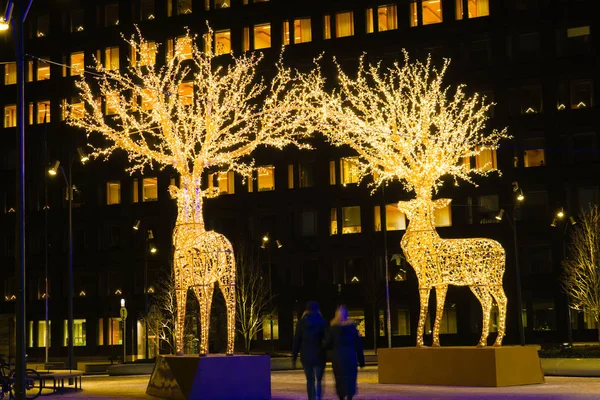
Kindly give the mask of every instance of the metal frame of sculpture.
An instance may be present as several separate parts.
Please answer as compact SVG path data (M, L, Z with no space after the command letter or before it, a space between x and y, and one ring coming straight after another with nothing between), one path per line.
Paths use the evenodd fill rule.
M430 57L426 62L414 61L404 51L404 63L396 63L385 69L380 64L365 66L364 57L360 59L357 75L346 75L338 64L339 89L330 93L323 91L317 95L322 110L319 129L333 145L353 148L359 155L357 164L360 179L370 175L374 192L380 185L396 180L400 181L408 192L416 192L416 199L398 204L400 208L411 220L401 243L407 259L415 270L419 279L420 303L420 316L417 335L417 346L423 346L423 332L431 287L436 287L437 301L433 345L439 346L439 328L448 284L468 285L481 303L483 311L483 332L478 346L485 346L489 328L489 319L493 296L497 301L500 313L498 335L495 345L501 345L505 327L506 299L502 287L504 267L504 250L498 243L488 239L441 239L434 228L434 208L450 203L448 199L432 201L432 196L444 182L444 176L452 178L457 186L459 179L475 185L473 176L487 176L496 167L489 162L471 164L471 158L497 149L499 140L509 137L504 130L499 131L486 129L485 124L491 104L477 94L468 96L461 84L452 95L449 87L444 87L442 81L449 64L447 59L439 70L433 66Z
M156 66L156 45L144 40L139 32L126 41L132 48L132 59L125 73L97 61L89 83L85 74L76 84L85 107L67 105L67 122L90 133L98 133L109 142L107 146L94 148L93 156L108 158L114 151L123 150L128 154L131 173L154 167L172 167L180 176L180 186L169 186L170 195L177 200L177 221L173 234L174 256L173 266L177 299L176 352L182 354L187 291L191 286L200 303L201 337L199 354L208 354L208 339L212 294L216 282L224 294L227 310L227 354L233 354L235 329L235 264L232 246L222 234L205 230L202 210L203 198L218 196L214 188L203 190L202 177L209 171L233 171L250 178L255 167L250 155L259 146L272 146L280 149L290 144L302 148L311 148L302 140L314 132L313 109L309 105L310 94L304 91L322 90L323 80L317 72L302 74L285 67L280 59L267 85L258 75L257 68L263 56L258 53L225 56L219 59L213 45L213 33L209 28L202 51L197 44L198 38L189 34L177 39L174 52L163 66Z

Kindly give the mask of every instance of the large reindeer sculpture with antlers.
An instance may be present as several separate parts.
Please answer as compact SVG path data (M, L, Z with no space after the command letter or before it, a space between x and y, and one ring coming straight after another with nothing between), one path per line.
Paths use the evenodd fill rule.
M173 232L174 266L177 306L175 337L177 353L182 355L187 291L192 288L200 303L201 336L200 355L208 354L208 337L212 296L215 283L219 284L227 306L228 337L226 354L232 354L234 349L236 295L235 290L235 265L232 245L223 235L205 229L203 217L203 198L217 195L202 188L202 177L212 177L214 171L234 171L244 176L251 176L254 166L250 155L259 146L273 146L280 149L290 144L303 148L309 148L300 141L314 132L316 124L310 120L315 116L311 92L321 90L324 83L317 70L308 74L297 73L279 63L268 85L257 75L257 67L263 57L256 53L217 59L212 46L212 32L209 28L205 50L198 49L196 37L188 35L178 40L174 55L160 68L155 66L155 49L138 34L127 41L134 51L133 63L124 75L117 70L108 70L99 62L91 85L85 76L76 84L87 107L69 106L68 124L99 133L108 141L108 147L96 148L93 155L107 157L117 150L124 150L128 154L132 172L155 166L174 168L180 176L180 185L169 187L171 196L177 199L177 221Z
M432 200L432 196L443 182L442 177L447 176L473 183L472 175L485 176L496 167L493 162L471 164L471 159L486 155L495 160L495 150L500 139L508 137L505 131L485 130L485 123L490 105L477 95L467 97L463 86L458 86L451 97L448 87L442 87L442 81L449 64L447 59L439 70L433 67L430 58L425 63L409 60L408 54L404 52L404 64L396 63L385 70L380 64L367 66L361 58L356 79L345 74L338 65L340 89L333 93L321 93L322 115L320 129L332 144L352 147L359 155L358 166L360 176L372 175L374 191L379 185L395 180L401 181L407 191L416 193L416 199L399 203L399 207L411 220L401 243L407 259L416 271L418 279L421 305L416 345L423 346L423 332L431 287L436 288L437 302L433 345L439 345L439 329L447 285L468 285L481 303L483 311L483 330L479 345L485 347L488 334L492 295L496 300L499 310L499 329L495 345L501 345L504 332L506 300L502 286L505 253L500 244L488 239L468 239L446 240L440 238L434 227L434 209L450 204L448 199Z

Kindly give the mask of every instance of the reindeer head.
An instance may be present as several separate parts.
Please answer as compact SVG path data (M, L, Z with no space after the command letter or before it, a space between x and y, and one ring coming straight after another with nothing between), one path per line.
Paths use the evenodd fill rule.
M450 204L451 200L452 199L444 198L433 200L428 198L419 197L415 199L407 201L398 201L398 209L405 214L410 221L418 225L417 227L412 226L420 231L434 226L434 210L443 208Z

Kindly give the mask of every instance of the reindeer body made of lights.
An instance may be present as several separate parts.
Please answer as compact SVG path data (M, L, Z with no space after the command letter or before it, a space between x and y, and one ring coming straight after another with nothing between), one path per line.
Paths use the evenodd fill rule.
M439 331L448 285L468 286L481 304L483 313L482 335L477 347L486 347L489 333L489 323L493 297L499 309L498 333L494 346L501 346L505 330L507 300L502 284L505 267L505 252L502 246L494 240L482 238L454 239L441 239L437 233L434 223L434 210L445 207L450 203L451 199L440 199L434 200L425 196L408 201L398 202L398 208L411 220L401 241L401 247L408 261L416 272L418 280L420 299L420 313L417 331L417 347L424 347L423 338L425 323L428 311L429 296L432 288L436 289L436 309L433 333L433 346L440 346Z

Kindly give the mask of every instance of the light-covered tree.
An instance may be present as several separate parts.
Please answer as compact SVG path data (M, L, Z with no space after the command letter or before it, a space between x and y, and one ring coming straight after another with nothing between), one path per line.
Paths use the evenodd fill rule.
M600 316L600 208L596 205L592 205L581 210L576 226L571 231L571 242L568 247L566 257L562 263L564 270L562 285L569 298L571 309L585 312L595 320L598 331L598 338L600 342L600 326L599 322Z
M236 291L237 319L238 332L244 337L244 350L246 354L250 354L252 340L262 328L262 316L271 313L271 304L269 282L268 278L261 269L257 259L249 247L245 244L238 244L236 253L237 273Z
M126 41L131 47L134 61L123 72L111 65L96 64L97 73L90 77L85 76L76 84L86 108L70 106L68 123L90 133L99 133L105 140L93 149L93 156L107 157L118 151L126 152L130 162L128 170L134 172L148 168L173 168L180 176L179 187L170 186L169 191L177 200L177 222L173 233L175 282L177 298L176 348L180 355L183 351L183 329L185 318L187 289L192 286L200 303L201 337L200 354L208 353L208 335L212 295L215 283L219 284L227 305L228 337L227 353L232 355L235 330L235 266L232 246L223 235L205 230L202 210L203 198L215 194L204 189L202 179L207 170L234 171L248 177L255 166L249 155L260 146L272 146L280 149L288 145L309 148L302 140L314 130L314 111L308 102L314 97L309 93L322 87L322 78L316 73L302 74L285 67L280 59L271 77L261 77L257 69L263 57L255 53L218 56L213 50L212 33L209 29L202 50L198 45L198 38L189 34L176 40L174 51L165 65L157 66L154 61L157 46L143 39L139 33Z

